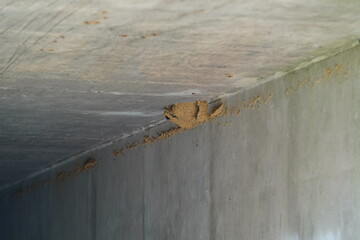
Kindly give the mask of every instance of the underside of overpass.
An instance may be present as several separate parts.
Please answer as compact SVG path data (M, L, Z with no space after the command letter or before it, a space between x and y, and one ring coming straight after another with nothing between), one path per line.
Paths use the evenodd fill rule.
M216 0L212 1L112 0L2 0L0 8L0 239L68 239L113 239L136 240L140 239L269 240L360 240L360 91L360 2L353 0L302 0Z

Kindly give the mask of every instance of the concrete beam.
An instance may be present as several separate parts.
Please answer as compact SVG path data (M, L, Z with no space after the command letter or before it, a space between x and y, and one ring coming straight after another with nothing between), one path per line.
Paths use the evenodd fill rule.
M359 91L360 48L358 41L354 41L328 54L303 63L291 71L276 74L271 77L253 82L226 95L209 105L214 106L223 103L228 109L227 114L184 131L175 130L173 123L165 122L147 129L124 140L108 143L45 170L20 183L4 189L0 195L0 237L6 239L183 239L303 239L359 239L359 232L360 171L358 161L360 153Z

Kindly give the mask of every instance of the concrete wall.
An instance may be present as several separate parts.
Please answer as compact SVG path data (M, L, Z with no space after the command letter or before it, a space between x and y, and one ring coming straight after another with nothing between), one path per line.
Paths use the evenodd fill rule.
M360 172L359 165L360 153L359 92L360 48L357 46L277 78L251 83L248 88L243 88L221 99L232 109L242 110L240 114L233 113L157 142L130 148L119 156L114 156L113 151L140 139L145 135L156 134L162 126L155 127L128 139L95 149L50 168L44 172L2 191L0 195L0 239L48 240L63 239L97 239L151 240L166 239L262 240L270 239L295 240L299 239L326 240L360 239ZM95 166L85 167L89 157L97 161ZM62 178L62 171L66 171L68 177ZM77 172L76 163L81 166ZM164 127L171 126L167 122Z

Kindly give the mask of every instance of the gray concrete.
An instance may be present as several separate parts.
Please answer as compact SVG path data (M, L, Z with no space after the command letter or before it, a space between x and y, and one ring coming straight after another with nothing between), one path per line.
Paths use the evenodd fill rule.
M360 156L360 124L359 120L360 88L360 47L357 40L330 54L305 63L285 74L278 73L266 79L255 81L224 96L219 100L230 108L241 109L241 115L230 114L164 140L144 145L123 152L121 156L115 157L113 151L143 139L147 135L152 136L173 126L169 123L163 123L125 139L104 145L51 167L19 184L4 189L0 195L0 239L102 239L157 239L271 240L355 240L360 238L360 204L360 170L358 160ZM61 171L71 172L77 163L81 164L89 158L98 160L95 167L59 181L57 177Z
M175 1L155 0L10 0L0 0L0 189L21 181L49 166L110 141L125 138L130 134L162 119L163 106L182 101L208 100L262 78L266 78L279 70L283 71L306 59L318 56L330 48L342 45L344 41L360 35L360 2L355 0L342 1L338 0L214 0L210 1L196 0Z

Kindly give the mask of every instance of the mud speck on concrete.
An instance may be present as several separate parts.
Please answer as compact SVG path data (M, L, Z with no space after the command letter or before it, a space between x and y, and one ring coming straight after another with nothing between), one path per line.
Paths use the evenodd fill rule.
M133 143L127 146L126 149L128 150L132 150L136 148L141 144L137 142L136 142L134 143Z
M96 166L97 162L98 161L93 158L89 158L82 164L76 164L76 166L68 172L67 171L63 171L57 174L56 178L56 182L59 183L61 183L69 177L73 177L79 174L79 173L88 171L92 169Z
M61 183L66 179L67 175L65 171L61 171L63 172L59 172L56 177L56 181L59 183Z
M69 172L68 176L71 177L76 175L82 171L83 170L83 166L79 165L81 164L76 164L76 166Z
M90 25L96 25L101 23L98 21L84 21L85 24Z
M83 170L83 171L87 171L93 168L94 168L97 163L97 161L95 159L91 158L90 158L84 163Z
M118 149L113 151L113 156L116 157L120 157L124 150L125 149Z
M184 131L184 129L177 127L178 128L173 128L166 131L164 131L160 133L156 136L155 137L151 137L145 136L144 139L143 144L147 144L162 140L166 139L180 132Z

